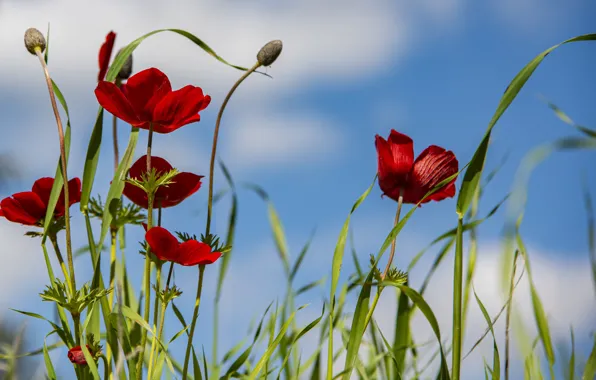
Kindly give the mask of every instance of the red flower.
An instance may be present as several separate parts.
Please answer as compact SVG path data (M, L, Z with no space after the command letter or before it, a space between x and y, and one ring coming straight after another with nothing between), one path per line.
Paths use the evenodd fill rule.
M188 172L181 172L173 177L171 184L159 187L156 192L153 204L154 208L160 207L165 208L177 205L197 191L201 185L201 178L205 177ZM134 203L139 206L146 209L148 208L148 200L146 192L141 188L126 182L122 193ZM142 174L147 173L146 166L146 155L138 159L132 166L129 171L130 178L141 180ZM162 175L172 170L172 166L164 159L156 156L151 156L151 167L156 169L158 175Z
M428 192L445 179L458 172L458 161L453 153L435 145L428 146L414 161L413 142L411 138L392 129L387 141L378 135L375 136L375 145L377 150L378 162L379 185L384 194L397 201L401 190L403 193L403 203L418 203ZM455 196L455 179L454 179L425 199L422 203L426 203L431 200L438 201Z
M75 346L68 351L68 357L71 362L71 363L81 365L86 365L87 363L82 350L81 346ZM92 355L91 349L88 344L86 346L87 348L91 354Z
M101 46L98 59L99 63L99 68L98 81L103 81L107 72L109 65L111 55L115 41L116 35L112 30L106 36L105 42Z
M33 186L31 191L17 193L0 201L0 215L13 222L34 226L40 226L42 221L46 214L51 191L55 179L48 177L44 177L36 181ZM74 178L69 181L69 205L80 202L81 194L81 182L79 178ZM62 190L60 200L56 205L54 213L54 217L58 218L63 215L65 211L64 202L64 194Z
M221 252L212 252L209 245L195 240L191 240L181 243L168 231L164 228L160 227L153 227L146 233L145 237L153 253L162 261L170 261L184 266L188 266L212 264L221 256Z
M210 96L204 95L201 88L189 85L172 92L170 81L164 73L154 67L137 73L128 79L125 92L118 88L114 83L103 81L99 83L95 91L96 96L101 106L114 115L135 127L148 130L151 123L155 132L160 133L169 133L187 124L199 121L200 117L199 112L207 107L211 100Z

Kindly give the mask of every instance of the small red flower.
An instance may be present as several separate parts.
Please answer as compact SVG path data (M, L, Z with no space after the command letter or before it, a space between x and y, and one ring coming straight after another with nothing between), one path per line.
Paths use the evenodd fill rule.
M124 92L113 83L104 81L100 81L95 91L99 104L112 114L135 127L148 130L151 124L156 133L169 133L183 126L200 120L199 112L206 108L211 100L210 95L204 95L201 88L189 85L173 92L168 77L162 72L155 68L149 68L134 75L128 79Z
M71 363L81 365L86 365L87 363L82 350L81 346L75 346L68 351L68 357L71 362ZM88 344L86 346L87 348L92 355L91 349Z
M428 192L445 179L458 172L458 161L453 153L435 145L428 146L414 161L413 142L411 138L392 129L388 141L376 134L375 138L375 145L377 150L378 162L379 185L384 194L397 201L401 190L403 193L403 203L418 203ZM425 199L422 203L426 203L431 200L438 201L455 196L455 178L447 184Z
M32 187L32 191L22 192L14 194L10 197L4 198L0 203L0 215L13 222L34 226L40 226L42 221L46 214L54 179L49 177L45 177L37 180ZM79 178L73 178L68 182L69 188L69 208L72 204L80 202L81 194L81 182ZM62 190L60 197L60 201L55 205L54 217L58 218L63 215L65 211L64 202L64 194Z
M98 56L99 66L98 81L103 81L107 72L109 65L111 55L114 45L116 34L111 30L106 36L105 42L102 45L99 52L99 58Z
M212 252L210 245L195 240L191 240L181 243L168 231L164 228L160 227L153 227L146 233L145 237L153 253L162 261L170 261L185 266L204 265L211 264L221 257L221 252Z
M153 207L156 208L160 207L165 208L177 205L197 191L198 191L201 185L201 178L205 177L188 172L180 172L172 178L173 183L158 188L156 192ZM146 192L142 189L130 183L126 183L122 193L134 203L139 206L146 209L148 208L148 200ZM142 174L147 173L146 159L146 155L138 159L132 166L129 171L130 178L141 180ZM156 156L151 156L151 167L156 169L158 175L162 175L172 170L172 166L164 159Z

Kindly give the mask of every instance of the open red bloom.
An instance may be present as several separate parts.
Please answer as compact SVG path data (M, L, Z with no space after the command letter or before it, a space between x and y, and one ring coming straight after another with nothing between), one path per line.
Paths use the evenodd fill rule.
M200 121L199 112L207 107L211 100L210 96L204 95L201 88L189 85L173 92L168 77L162 72L155 68L149 68L138 73L129 78L124 92L113 83L104 81L100 81L95 91L97 99L101 106L117 117L135 127L148 130L151 124L156 133L169 133L187 124Z
M98 56L99 66L98 81L103 81L107 72L109 65L111 55L114 45L116 34L111 30L106 36L105 42L102 45L99 52L99 58Z
M438 184L458 171L458 161L453 153L435 145L428 146L414 161L413 142L411 138L392 129L388 141L376 134L375 138L375 145L377 150L378 162L379 185L384 194L397 201L401 191L404 203L417 203ZM423 200L424 204L431 200L438 201L455 196L455 179L454 179Z
M185 266L204 265L211 264L221 257L221 252L212 252L209 245L195 240L191 240L181 243L167 230L161 227L153 227L146 233L145 237L153 253L162 261L170 261Z
M70 361L74 364L82 365L86 365L87 363L82 350L81 346L75 346L68 351L68 357ZM91 349L88 344L86 346L87 348L92 355Z
M153 207L156 208L160 207L165 208L177 205L197 191L198 191L201 185L201 178L205 177L188 172L180 172L172 178L173 183L159 187L156 192ZM142 189L130 183L126 183L122 193L134 203L139 206L146 209L148 208L148 200L146 192ZM146 158L145 154L133 164L129 171L130 178L141 180L142 174L147 173ZM151 167L157 171L158 175L162 175L172 170L172 166L164 159L156 156L151 156Z
M0 216L4 216L8 220L17 223L34 226L40 226L42 221L46 214L51 191L54 181L52 177L46 177L36 180L31 191L17 193L0 201ZM73 178L68 182L69 188L69 205L80 202L81 194L81 182L79 178ZM59 217L63 215L65 211L64 202L64 192L62 191L54 212L54 217Z

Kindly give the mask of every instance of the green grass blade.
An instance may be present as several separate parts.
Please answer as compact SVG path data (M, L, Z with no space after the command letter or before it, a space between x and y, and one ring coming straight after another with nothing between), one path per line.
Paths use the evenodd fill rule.
M575 380L575 341L573 328L571 326L570 330L571 344L571 351L569 363L568 374L568 379L571 380Z
M591 129L577 124L563 111L559 107L545 99L544 100L548 106L555 114L560 120L569 125L573 127L587 136L591 137L596 138L596 130Z
M56 380L57 378L53 364L49 355L49 354L46 342L47 337L48 337L56 331L54 330L45 336L44 340L43 351L44 361L46 370L46 374L49 380Z
M521 224L521 216L516 229L516 236L519 250L523 257L525 262L530 284L531 297L534 315L539 334L549 365L549 371L551 375L551 379L554 379L554 372L555 356L548 322L544 308L533 281L528 254L519 231L519 224Z
M305 306L300 307L289 316L286 321L281 327L280 330L275 338L268 346L265 352L248 376L248 380L254 380L259 374L269 360L272 356L281 341L285 336L288 329L293 321L294 317L297 312L305 307Z
M133 157L138 138L139 129L133 128L130 135L128 146L118 167L118 169L110 186L106 200L102 220L101 231L98 243L98 251L102 249L104 240L109 230L113 216L110 210L110 206L113 201L119 201L122 195L125 183L124 181L126 173L132 164ZM96 262L93 267L99 269ZM98 260L101 255L97 255Z
M329 315L330 319L329 324L328 349L327 376L326 376L327 380L331 380L333 376L332 374L333 354L333 332L334 322L333 322L335 306L335 295L338 283L342 265L351 216L365 199L368 197L377 179L377 175L376 174L371 184L363 194L355 202L341 230L334 252L332 264L332 274L330 294L330 311Z
M49 56L50 38L50 24L48 21L48 25L46 37L46 45L44 55L44 60L47 66L48 64Z
M309 249L313 239L314 239L315 231L313 230L310 237L309 238L303 247L296 260L293 266L292 267L289 278L290 284L294 279L302 263L305 256Z
M232 193L232 204L228 220L228 226L226 239L225 241L228 246L233 246L236 228L238 201L235 185L232 177L227 168L221 160L220 165ZM232 251L228 252L222 257L220 266L216 291L216 303L220 298L224 279L228 269Z
M457 202L457 213L462 217L466 214L479 184L487 152L491 134L493 128L497 122L513 101L517 95L546 56L559 47L567 43L585 41L596 40L596 34L588 34L575 37L558 44L542 52L531 61L516 75L507 88L504 94L500 100L496 110L489 124L484 136L474 154L465 173L462 183Z
M592 278L595 291L596 289L596 225L595 221L593 204L592 200L586 181L583 181L584 206L586 210L587 218L587 224L588 246L592 271Z
M586 380L593 379L596 377L596 334L594 337L594 344L592 350L584 368L584 371L582 376L582 380Z
M480 308L485 319L488 325L492 335L493 339L493 357L492 380L500 380L500 360L498 348L496 340L496 337L494 333L493 324L489 315L486 309L473 288L473 292L479 307Z
M64 184L62 173L61 159L59 154L56 172L54 177L54 181L48 202L46 213L44 220L44 233L42 239L43 244L47 238L47 235L49 231L49 227L53 219L54 211ZM71 130L69 110L64 97L61 91L54 81L52 79L53 92L64 110L67 117L66 128L64 134L64 139L66 159L66 163L68 164L71 140Z

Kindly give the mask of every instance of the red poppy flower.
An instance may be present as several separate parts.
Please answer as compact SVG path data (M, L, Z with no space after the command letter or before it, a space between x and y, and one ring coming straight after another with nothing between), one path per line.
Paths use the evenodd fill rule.
M102 45L99 52L99 58L98 56L99 66L98 81L103 81L107 72L109 65L111 55L115 41L116 35L112 30L106 36L105 42Z
M68 357L71 362L71 363L81 365L86 365L87 363L82 350L81 346L75 346L68 351ZM87 348L92 355L91 349L88 344L86 346Z
M453 153L435 145L428 146L414 161L413 142L411 138L392 129L388 141L376 134L375 138L375 145L377 150L378 162L379 185L384 194L397 201L402 190L404 203L418 203L428 192L445 179L458 172L458 161ZM455 179L454 179L425 199L422 203L426 203L431 200L438 201L455 196Z
M201 178L205 177L188 172L180 172L172 178L173 183L159 187L156 192L153 204L154 208L160 207L165 208L177 205L197 191L201 185ZM146 209L148 208L148 200L146 192L142 189L130 183L126 183L122 193L134 203L139 206ZM141 180L142 174L147 173L146 166L146 155L137 160L132 166L129 171L129 177L134 179ZM156 156L151 156L151 167L156 169L158 175L162 175L172 170L172 166L164 159Z
M4 199L0 202L0 215L13 222L34 226L40 226L42 221L46 214L51 191L55 179L48 177L44 177L36 181L32 187L32 191L16 193L11 196ZM79 178L74 178L69 181L69 205L80 202L81 194L81 182ZM58 218L63 215L65 211L64 202L64 194L62 190L60 200L56 205L54 213L54 217Z
M168 231L164 228L160 227L153 227L146 233L145 237L153 253L162 261L170 261L185 266L204 265L211 264L221 257L221 252L212 252L209 245L195 240L191 240L181 243Z
M207 107L211 100L210 96L204 95L201 88L189 85L173 92L168 77L162 72L154 67L137 73L128 79L125 92L118 88L114 83L103 81L99 83L95 91L96 96L101 106L114 115L135 127L148 130L151 125L156 133L169 133L187 124L200 121L199 112Z

